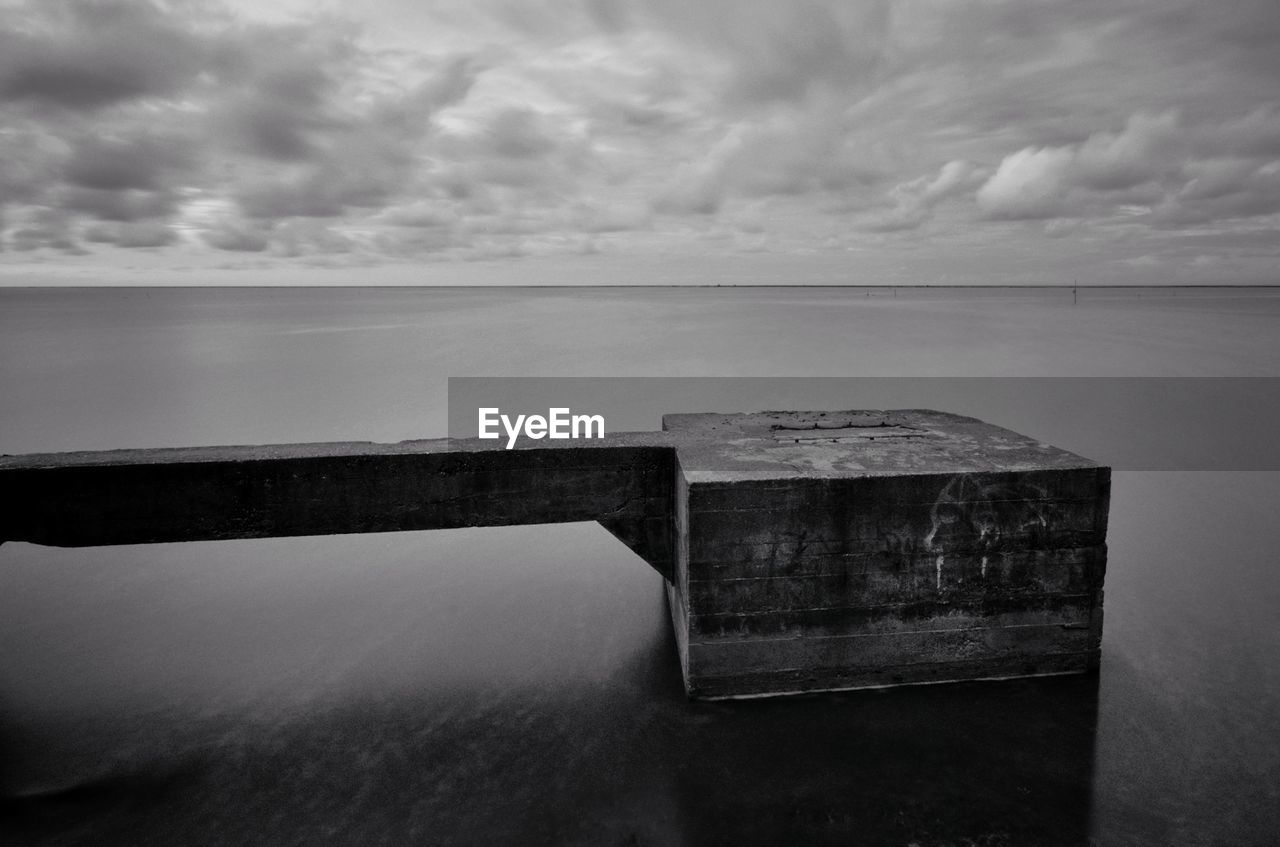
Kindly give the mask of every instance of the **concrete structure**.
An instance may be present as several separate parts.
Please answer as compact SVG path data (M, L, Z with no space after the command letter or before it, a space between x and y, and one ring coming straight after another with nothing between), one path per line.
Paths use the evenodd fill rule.
M67 546L363 532L597 520L664 575L687 689L694 697L732 697L926 682L1081 672L1098 666L1110 470L1072 454L970 418L928 410L666 415L663 432L612 435L603 440L529 442L509 452L493 441L421 441L387 445L356 443L51 454L0 458L1 539Z
M930 411L852 412L666 416L663 427L683 438L677 453L677 549L669 596L690 693L716 697L1086 671L1098 665L1110 471L1088 460L974 419Z

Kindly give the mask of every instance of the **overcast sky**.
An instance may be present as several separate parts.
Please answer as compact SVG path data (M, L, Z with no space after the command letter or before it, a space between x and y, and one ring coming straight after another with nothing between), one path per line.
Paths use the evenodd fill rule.
M1280 282L1280 3L1275 0L862 0L381 0L353 3L192 0L0 0L0 281L144 282L563 282L1129 283Z

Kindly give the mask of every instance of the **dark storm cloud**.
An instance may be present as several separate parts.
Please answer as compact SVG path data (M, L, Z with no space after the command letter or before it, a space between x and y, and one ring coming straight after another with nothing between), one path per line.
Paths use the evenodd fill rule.
M310 159L329 132L346 128L352 116L342 114L339 107L342 79L357 72L358 53L348 33L318 31L301 27L284 27L245 32L223 44L216 57L220 85L211 105L210 125L253 156L284 161Z
M166 218L175 210L176 197L165 191L153 191L133 189L98 189L70 186L65 186L50 193L47 200L57 208L70 212L76 212L107 221L129 222L152 218Z
M443 87L433 79L416 91L368 107L363 113L345 120L313 121L308 145L294 150L288 158L295 161L266 172L264 176L247 176L232 188L232 194L245 214L255 218L274 219L293 217L337 217L351 208L378 209L412 185L415 176L416 148L428 128L431 104L445 103L459 90L456 67L451 63L442 73L453 78ZM274 158L276 150L261 150L263 157Z
M142 135L133 137L103 137L93 134L87 134L73 142L71 151L65 165L65 178L68 183L85 188L115 191L128 189L155 190L163 185L166 172L187 167L191 162L190 151L185 147L181 138Z
M205 45L155 4L122 0L42 0L38 5L0 11L0 100L23 101L72 109L94 109L129 99L171 93L188 84L201 67Z

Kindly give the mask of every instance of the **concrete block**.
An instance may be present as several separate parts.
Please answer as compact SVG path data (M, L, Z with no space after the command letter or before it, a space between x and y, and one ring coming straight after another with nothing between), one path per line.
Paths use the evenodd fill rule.
M924 410L667 415L663 430L680 437L676 562L669 597L688 693L695 697L736 697L941 681L1081 672L1098 666L1110 470L1083 458L971 418Z

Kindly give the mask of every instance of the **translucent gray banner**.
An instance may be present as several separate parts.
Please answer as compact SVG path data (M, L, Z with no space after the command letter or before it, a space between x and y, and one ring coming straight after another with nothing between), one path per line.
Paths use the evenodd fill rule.
M573 415L600 415L607 433L660 429L663 413L928 408L976 417L1033 437L1122 470L1207 470L1280 471L1280 377L1217 378L984 378L777 378L608 378L466 377L449 379L449 435L455 438L477 436L480 408L497 409L514 420L518 414L547 416L550 409L569 409Z

